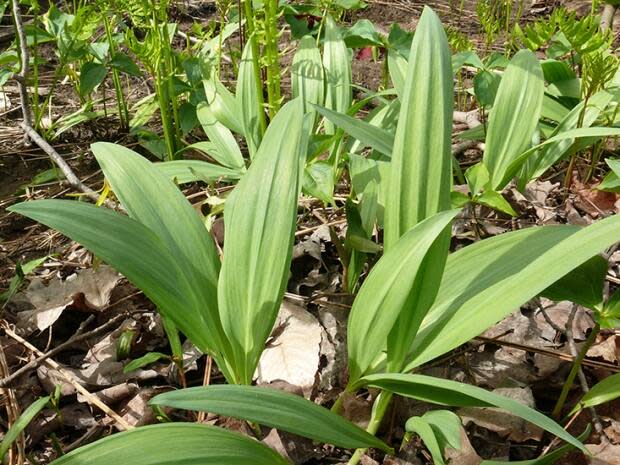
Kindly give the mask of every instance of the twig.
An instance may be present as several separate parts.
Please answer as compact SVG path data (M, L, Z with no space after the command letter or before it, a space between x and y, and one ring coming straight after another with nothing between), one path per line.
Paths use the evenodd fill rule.
M211 356L207 354L207 357L204 375L203 382L203 386L210 386L211 377L212 363L213 361ZM203 423L206 418L206 411L199 411L197 418L197 423Z
M69 383L93 405L97 407L116 422L119 429L124 430L129 430L135 428L104 403L97 397L91 393L80 384L79 380L72 375L66 372L58 363L51 359L46 359L42 361L57 371L59 375ZM3 325L6 335L19 342L34 353L40 357L45 355L37 348L10 329L5 322Z
M574 339L573 330L573 323L578 306L574 303L566 324L566 328L565 332L571 355L576 358L578 357L579 353ZM595 431L599 434L602 443L609 444L609 439L606 434L602 425L599 417L594 408L590 406L589 411L591 415ZM590 390L585 375L581 366L579 365L577 375L582 390L585 395Z
M20 71L15 76L18 85L20 96L20 101L23 118L23 123L29 127L32 127L32 120L29 102L28 92L26 84L26 81L29 69L29 55L25 31L22 21L19 0L12 0L12 4L13 16L17 37L19 41L21 62ZM29 141L27 137L25 141Z
M613 5L609 3L606 3L602 12L600 22L600 27L602 31L605 31L612 28L613 24L614 17L616 13L618 7Z
M37 368L40 364L49 358L63 351L69 347L81 341L101 333L112 327L117 323L128 316L128 314L125 313L117 315L100 326L90 331L83 333L78 332L63 343L34 359L11 374L0 380L0 388L6 387L29 370Z
M20 123L20 125L33 142L43 150L61 170L70 186L82 192L88 197L97 203L100 197L99 194L81 182L79 178L75 174L72 169L59 153L29 125L24 122ZM116 203L105 199L104 204L110 208L116 208Z
M0 396L5 397L6 401L5 400L7 415L7 429L17 421L20 415L19 405L14 392L10 389L0 388ZM12 446L9 450L8 464L12 465L15 463L20 464L24 463L24 458L25 442L23 433L19 435L15 445L18 454L14 454L15 450ZM0 372L3 374L8 374L9 370L4 351L2 346L0 343Z
M546 312L546 308L542 305L538 299L537 300L536 304L543 317L545 320L552 328L553 329L560 334L564 334L565 330L553 322L552 320Z

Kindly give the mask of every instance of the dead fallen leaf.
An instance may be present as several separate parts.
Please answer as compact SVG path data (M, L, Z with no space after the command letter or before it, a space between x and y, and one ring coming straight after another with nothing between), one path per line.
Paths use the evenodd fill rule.
M307 462L311 459L321 457L319 451L314 445L313 441L308 439L293 435L273 428L269 432L261 441L294 464L303 464Z
M587 353L587 358L600 358L608 362L615 363L620 362L620 339L616 334L604 335L599 334L595 343L590 348Z
M102 310L109 302L111 292L122 277L113 268L104 265L94 268L79 270L65 279L64 281L57 277L53 278L46 283L42 278L34 278L24 293L25 297L35 309L23 311L18 314L17 328L27 335L37 330L42 331L53 325L67 307L73 305L86 308L93 311Z
M586 448L591 452L592 456L586 457L591 465L620 465L620 445L616 444L586 444Z
M162 392L162 389L143 389L130 400L127 403L120 413L123 419L133 426L142 426L156 422L156 417L154 411L148 404L149 399Z
M264 351L260 359L255 375L256 379L259 384L269 383L276 380L283 380L302 389L305 397L309 399L315 385L320 358L319 351L324 332L317 319L304 309L300 307L285 301L282 305L274 327L281 328L279 332Z
M573 188L576 193L575 204L578 208L584 211L594 218L597 218L606 214L619 212L617 203L620 198L620 195L610 192L601 191L595 188L592 184L588 185L583 184L577 179L573 179Z
M538 440L542 438L543 430L536 426L502 409L485 407L481 408L466 407L459 409L458 413L465 425L469 424L470 422L494 432L515 442L523 442L531 439ZM530 387L500 388L491 391L497 394L510 398L530 407L535 408L535 401Z
M482 459L477 453L471 444L464 428L461 427L461 448L458 450L451 448L446 448L445 452L445 456L449 461L449 465L479 465Z

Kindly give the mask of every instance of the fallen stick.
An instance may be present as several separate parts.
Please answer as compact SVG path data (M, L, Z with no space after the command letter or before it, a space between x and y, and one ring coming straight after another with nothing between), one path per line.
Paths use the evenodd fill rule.
M24 122L20 123L20 125L28 137L50 157L63 173L69 185L75 189L80 191L92 200L96 202L100 200L100 195L95 191L81 182L81 181L73 171L72 169L60 154L44 139L40 136L38 132ZM117 207L116 203L105 199L104 204L108 207L113 209Z
M97 407L116 422L119 429L124 430L130 430L135 428L104 403L96 396L91 393L81 385L79 381L72 375L66 372L58 363L51 359L46 359L42 361L58 372L59 375L69 383L93 405ZM6 323L2 325L6 335L17 341L27 348L39 357L46 355L37 348L10 329Z

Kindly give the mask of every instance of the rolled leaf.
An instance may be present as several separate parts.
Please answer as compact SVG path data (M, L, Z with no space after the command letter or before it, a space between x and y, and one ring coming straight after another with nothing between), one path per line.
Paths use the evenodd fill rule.
M385 212L385 248L388 252L406 232L423 220L451 207L450 196L452 172L451 139L453 104L453 80L449 47L442 24L432 9L425 7L412 42L392 156ZM413 285L409 290L411 297L401 309L400 316L387 340L388 370L400 370L420 324L436 296L448 251L450 240L450 232L447 223L445 231L432 245L418 276L409 278Z
M261 142L263 130L264 113L262 107L262 84L257 79L254 68L254 59L253 52L255 37L251 36L248 40L244 48L239 66L238 78L236 90L236 95L237 105L241 113L240 118L250 157L254 156Z
M192 388L164 393L153 398L149 404L201 411L239 418L303 436L318 441L348 448L374 447L389 451L390 449L384 442L353 424L339 415L299 396L270 388L249 386L216 385L212 386Z
M257 363L276 318L282 298L289 271L296 220L297 204L301 186L302 165L306 152L302 102L297 99L285 105L271 123L249 169L227 200L224 212L226 236L224 247L224 260L219 282L218 294L221 320L232 345L232 352L228 358L234 363L238 383L250 384Z
M112 188L130 216L154 232L175 259L191 290L188 296L193 302L192 306L184 311L194 313L193 318L202 320L208 332L206 336L212 341L211 346L223 350L227 344L220 321L217 305L217 286L220 264L218 253L213 240L194 209L174 183L168 179L150 162L140 155L122 146L109 143L99 142L92 144L92 150ZM179 319L179 315L170 317L176 325ZM163 309L167 313L174 313L177 309Z
M346 112L351 104L351 66L348 49L342 37L341 32L331 16L327 15L324 23L325 31L323 57L323 63L326 89L325 94L325 107L331 110L342 113ZM334 134L336 127L329 121L325 121L325 134Z
M502 78L493 107L490 113L483 160L491 176L491 189L500 191L508 182L512 174L507 170L511 163L516 157L529 147L541 113L544 85L543 73L539 62L534 53L528 50L521 50L513 57Z
M568 226L552 226L520 230L480 241L464 248L449 256L439 292L433 306L424 320L414 344L412 354L406 369L412 369L449 351L480 334L577 267L616 242L620 236L620 216L613 216L583 228Z
M229 168L238 171L245 171L245 164L240 149L231 131L218 121L215 115L212 111L209 105L202 103L198 105L196 112L198 119L210 142L214 144L216 150L209 153L216 161Z
M378 261L361 287L349 315L348 326L349 383L352 384L365 374L376 358L385 350L388 336L404 308L415 308L415 303L419 296L414 292L423 281L422 277L426 270L423 264L432 245L457 213L457 211L448 211L436 215L420 223L406 234L403 238ZM434 266L431 261L425 265Z
M393 246L401 236L422 220L450 207L451 171L451 138L453 103L453 90L450 54L445 33L438 17L430 8L425 7L412 43L400 113L394 143L391 161L391 172L385 216L385 245L387 250Z
M291 81L293 98L300 97L303 103L305 114L314 111L310 104L322 105L324 101L324 73L320 51L316 45L316 41L312 36L308 35L303 37L299 43L299 47L293 58L291 73Z

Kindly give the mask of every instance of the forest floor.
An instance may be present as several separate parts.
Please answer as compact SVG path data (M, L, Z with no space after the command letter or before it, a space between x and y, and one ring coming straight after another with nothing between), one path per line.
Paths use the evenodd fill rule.
M181 377L173 364L161 361L127 374L122 371L127 359L134 359L150 351L170 351L162 324L152 304L120 275L96 259L82 247L46 227L4 210L23 199L62 198L75 195L62 181L31 185L34 176L52 166L49 158L37 146L25 146L20 129L17 88L8 83L2 90L5 103L0 115L0 289L7 289L15 278L17 264L44 257L40 267L26 277L15 296L3 307L0 337L0 380L35 360L0 396L0 410L24 409L37 398L61 386L62 402L58 411L48 409L29 426L26 452L45 464L61 449L64 453L115 431L109 416L93 403L96 398L132 425L139 426L157 421L146 401L158 393L180 386L182 377L188 385L201 385L207 375L214 384L224 379L189 342L185 342L185 374ZM344 202L328 208L306 197L301 203L290 279L276 330L260 364L257 384L275 384L329 406L343 387L346 370L346 316L353 298L342 293L340 263L328 227L345 236ZM589 311L565 302L556 303L542 299L520 309L470 343L424 369L426 373L471 383L507 395L547 413L552 409L570 368L570 337L579 348L595 323ZM519 216L512 219L487 209L466 211L455 221L453 245L457 248L478 239L529 226L567 223L585 225L620 211L619 196L593 190L596 180L585 186L575 181L568 192L561 187L564 174L560 169L529 185L523 194L510 187L505 193ZM467 434L462 452L454 452L453 465L478 464L481 459L522 460L538 456L542 431L509 414L491 409L460 409ZM363 17L386 31L395 21L408 31L414 28L424 3L433 5L446 25L457 29L478 45L483 42L473 0L467 0L462 14L451 9L449 1L368 0L369 7L346 17L350 24ZM118 131L114 120L102 119L72 128L51 143L85 183L98 190L104 179L89 149L90 142L109 141L135 148L137 141ZM346 462L344 452L273 431L263 441L286 455L297 465ZM583 368L590 384L620 370L620 332L602 331L588 353ZM406 418L429 409L423 403L400 400L395 404L379 435L401 438ZM353 82L375 91L382 84L381 63L359 56L353 61ZM608 437L620 445L620 401L612 402L596 410ZM362 464L430 464L430 458L413 446L399 453L398 458L384 458L382 454L365 458ZM175 13L175 19L187 30L195 20L206 24L216 12L208 2ZM344 415L363 426L370 416L372 393L346 401ZM53 115L67 115L81 106L65 83L57 89ZM528 2L524 20L550 14L554 1ZM600 464L620 464L620 446L601 451L592 447ZM610 256L610 287L620 285L620 251ZM183 192L197 207L202 208L206 190L196 184ZM152 92L152 84L136 79L131 103ZM45 96L54 65L52 54L41 74L41 97ZM568 430L578 436L592 420L585 411ZM247 425L228 419L207 417L206 421L242 431ZM472 147L459 156L465 167L479 159L480 151ZM574 453L561 460L564 465L588 464L582 454ZM119 339L125 338L131 333L130 348L118 359ZM589 8L589 1L572 1L568 7ZM577 387L570 393L569 406L582 395ZM0 411L0 432L6 427L7 415ZM585 442L596 445L600 440L595 433ZM47 362L37 359L42 354L53 353ZM80 394L77 385L89 392Z

